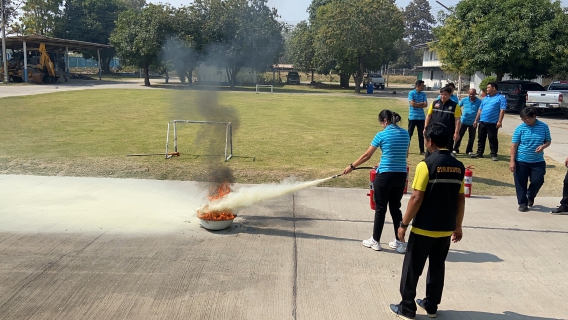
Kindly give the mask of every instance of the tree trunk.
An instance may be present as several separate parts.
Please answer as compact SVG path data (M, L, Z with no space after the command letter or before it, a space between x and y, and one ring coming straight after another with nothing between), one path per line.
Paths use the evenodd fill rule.
M193 72L193 70L196 68L190 68L187 70L187 74L188 84L192 84L193 82L192 76Z
M239 72L241 68L236 66L234 68L230 69L231 68L226 68L226 70L231 89L234 89L236 85L236 81L238 73Z
M359 58L359 67L356 72L353 76L355 83L355 93L360 93L361 85L361 84L363 80L364 70L363 65L361 61L361 58Z
M343 88L349 88L349 80L351 76L350 74L340 74L340 87Z
M149 87L150 86L149 71L149 65L145 65L144 68L145 76L144 85Z
M110 62L111 62L113 57L101 57L102 70L104 74L109 74L111 73L110 66Z
M496 81L502 81L502 80L504 76L504 72L497 72L496 77Z
M176 69L176 73L177 73L180 80L182 84L185 84L186 72L186 70L182 69Z

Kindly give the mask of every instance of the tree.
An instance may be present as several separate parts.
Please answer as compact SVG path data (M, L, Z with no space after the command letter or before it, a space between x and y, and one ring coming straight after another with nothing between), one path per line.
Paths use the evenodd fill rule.
M160 53L168 35L172 33L169 21L173 14L173 10L169 6L150 4L139 12L129 10L124 12L119 15L116 28L110 38L111 43L116 49L119 55L130 64L144 69L145 73L145 86L150 86L149 75L149 69L151 65L160 65Z
M118 18L119 13L127 9L127 5L131 5L135 8L140 3L132 2L124 2L128 0L66 0L63 9L63 13L61 21L56 29L55 36L72 40L108 44L110 35L115 28L115 22ZM101 65L103 73L110 73L110 63L116 54L115 48L100 49ZM86 50L82 52L85 58L98 58L98 54L96 50Z
M403 39L399 39L394 43L393 58L391 59L391 63L389 63L389 67L396 69L401 69L406 68L411 69L414 67L416 59L416 53L414 49L408 44L408 42Z
M4 2L3 11L2 13L2 6L0 6L0 14L3 14L3 17L7 27L11 26L11 22L15 20L18 16L18 10L22 3L20 3L14 0L0 0Z
M404 36L408 41L411 46L429 42L433 40L432 30L433 26L436 22L436 21L430 12L431 8L429 1L425 0L414 0L406 6L404 11L405 25L405 32Z
M501 1L485 0L462 0L444 21L444 25L435 29L436 38L441 42L435 46L441 54L443 64L453 64L460 61L470 64L470 70L479 70L486 74L495 73L499 81L507 73L516 78L532 79L540 75L549 76L554 69L554 63L561 61L567 56L566 49L566 27L567 19L559 1L541 0L526 1L522 0L505 0ZM452 43L456 38L460 39L462 45L452 47ZM443 44L450 44L449 48L444 48ZM448 62L448 59L457 60Z
M336 68L340 74L348 74L353 76L356 85L355 92L360 92L360 87L366 70L377 70L391 58L395 42L403 38L404 30L403 14L391 0L347 0L343 1L334 1L323 6L318 9L314 26L316 30L316 50L320 52L315 56L330 57L319 61L336 61Z
M172 30L174 35L170 36L164 48L164 58L172 63L182 83L185 83L187 78L188 83L192 84L192 73L199 65L204 57L204 49L207 44L207 40L205 39L201 29L205 22L203 19L206 17L198 12L198 7L194 6L182 7L176 10L171 20Z
M122 7L126 10L130 10L139 12L143 7L147 4L145 0L119 0Z
M310 5L307 10L309 14L309 20L312 25L315 21L317 16L317 12L319 8L324 6L336 0L312 0L311 4Z
M305 20L295 26L287 43L287 45L292 62L295 68L302 71L310 71L314 66L314 54L315 56L314 37L313 32L310 26Z
M36 34L48 36L53 36L56 26L61 20L61 12L60 8L64 0L27 0L22 8L21 26L19 26L20 32L24 34Z
M235 88L237 76L240 70L247 67L259 71L264 70L277 61L283 47L283 39L282 34L283 24L277 20L278 16L276 10L268 7L266 0L197 0L194 4L202 15L205 22L203 29L210 44L207 49L209 59L208 63L225 69L231 86Z

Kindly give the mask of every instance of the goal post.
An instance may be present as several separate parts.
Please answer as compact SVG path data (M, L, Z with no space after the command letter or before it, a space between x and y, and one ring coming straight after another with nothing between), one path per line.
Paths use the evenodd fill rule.
M260 92L260 88L263 87L270 87L270 91L272 95L274 93L273 90L273 85L261 85L257 84L256 87L256 94L259 94Z
M169 159L168 155L169 147L170 132L173 127L173 138L174 152L178 152L177 129L177 124L200 124L221 125L225 125L226 127L225 149L224 152L225 162L232 158L233 154L232 135L232 123L230 122L199 121L191 120L173 120L168 122L166 142L166 152L165 150L166 159Z

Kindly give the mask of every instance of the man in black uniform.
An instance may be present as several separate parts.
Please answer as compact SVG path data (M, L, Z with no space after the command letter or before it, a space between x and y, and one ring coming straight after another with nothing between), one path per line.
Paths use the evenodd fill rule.
M459 140L459 133L461 124L460 120L461 114L461 108L456 102L450 99L452 92L452 88L447 86L440 89L440 99L434 101L429 108L427 114L425 122L425 126L431 123L441 123L445 125L449 131L451 136L446 145L442 146L452 151L454 142Z
M417 304L426 311L429 317L435 317L441 300L444 283L445 263L451 241L456 242L460 241L462 237L462 224L465 206L464 186L463 182L465 170L464 165L452 156L450 150L445 148L450 140L450 134L445 125L438 123L431 123L426 128L424 137L426 147L432 154L417 165L413 185L414 190L408 203L407 209L398 229L398 239L404 243L406 230L412 220L412 227L407 246L403 266L400 287L402 301L398 304L390 304L390 310L398 316L404 319L414 319L417 308L415 302L417 283L428 258L429 262L425 299L416 299Z

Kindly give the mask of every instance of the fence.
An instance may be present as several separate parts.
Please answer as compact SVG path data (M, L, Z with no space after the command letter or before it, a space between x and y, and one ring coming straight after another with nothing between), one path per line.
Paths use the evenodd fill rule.
M98 61L95 59L87 59L83 57L69 57L69 68L98 68ZM110 68L118 68L120 65L120 59L116 57L111 60L110 64Z

